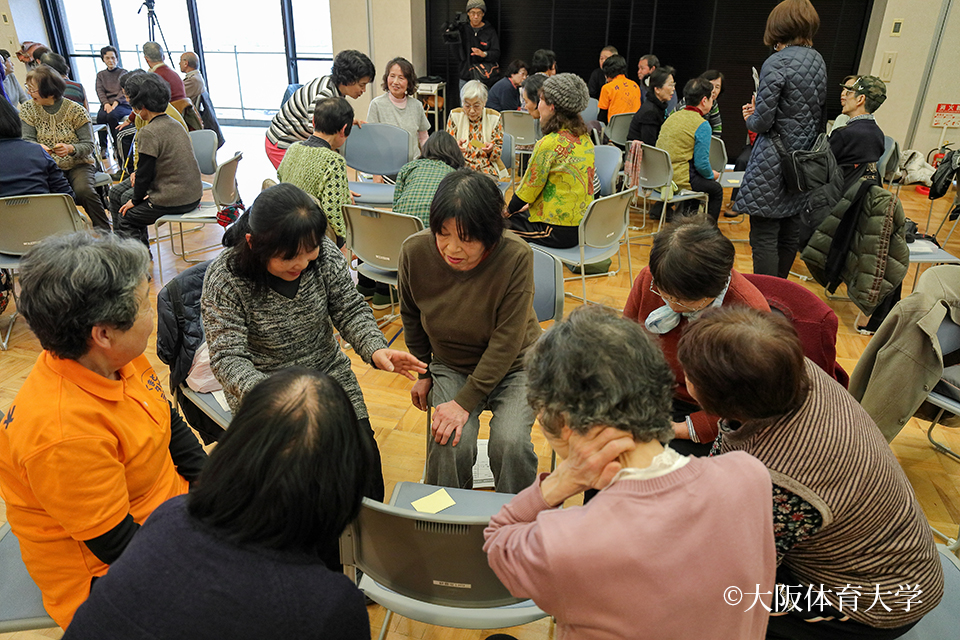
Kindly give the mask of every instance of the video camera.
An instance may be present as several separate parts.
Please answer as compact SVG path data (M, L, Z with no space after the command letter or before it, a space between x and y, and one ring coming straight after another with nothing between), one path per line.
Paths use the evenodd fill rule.
M452 22L442 24L442 37L444 44L451 45L457 45L461 43L461 27L469 22L469 18L466 13L458 12Z

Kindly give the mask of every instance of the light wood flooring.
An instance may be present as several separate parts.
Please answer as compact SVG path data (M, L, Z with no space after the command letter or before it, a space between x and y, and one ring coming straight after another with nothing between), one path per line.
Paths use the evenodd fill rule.
M352 365L362 387L381 453L388 497L397 481L419 481L423 467L425 444L425 415L410 404L409 389L412 383L401 377L369 368L351 351ZM934 450L926 441L926 423L912 419L891 446L910 480L931 526L956 538L960 521L960 463ZM14 329L10 350L0 353L0 411L7 408L20 388L41 348L21 318ZM870 338L858 334L853 326L857 311L853 303L825 298L823 289L811 281L802 284L827 301L840 318L837 352L840 363L850 373ZM473 631L439 628L394 616L388 638L435 640L480 640L498 631ZM250 139L246 174L241 170L241 190L249 204L254 199L261 179L272 176L270 165L262 161L262 130L232 130ZM587 279L588 297L621 310L631 289L626 267L616 276ZM900 192L907 215L924 228L929 202L910 187ZM523 640L553 639L554 631L549 619L506 631ZM165 282L188 266L171 254L169 242L162 245ZM188 246L200 247L217 241L221 229L212 225L188 236ZM650 246L637 239L631 248L634 275L646 264ZM550 452L538 429L534 429L533 438L542 471L549 468ZM59 629L0 635L0 640L61 637ZM722 231L735 241L747 239L749 221L738 224L721 224ZM748 244L736 242L738 271L752 271ZM153 335L146 352L162 380L167 378L168 368L157 359ZM960 430L938 429L940 439L960 452ZM949 209L952 194L935 202L932 226L936 226ZM382 607L369 607L372 637L376 638L384 613ZM960 254L960 231L945 248L956 255ZM399 320L383 329L389 340L400 328ZM904 284L905 295L913 288L914 273L912 268ZM580 280L567 282L566 290L579 294ZM0 330L5 330L11 309L0 318ZM154 266L153 291L159 291L159 274ZM567 313L579 304L568 298L564 309ZM799 259L795 266L796 273L808 273ZM394 346L404 349L402 334ZM0 523L5 516L0 502ZM621 255L626 261L626 250L621 248Z

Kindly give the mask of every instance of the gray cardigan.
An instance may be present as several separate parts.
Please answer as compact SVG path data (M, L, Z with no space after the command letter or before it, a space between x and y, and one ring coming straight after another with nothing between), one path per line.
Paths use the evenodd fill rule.
M337 345L333 334L334 326L367 364L374 352L387 346L369 307L356 289L348 273L345 257L329 239L324 238L316 268L303 271L297 295L292 300L270 289L263 297L253 293L253 283L230 272L228 261L233 251L229 248L213 261L206 273L201 300L202 319L208 343L212 371L223 387L231 407L235 412L242 398L251 388L274 372L292 366L302 366L325 372L339 383L350 398L359 419L368 417L361 390L351 367L350 359Z

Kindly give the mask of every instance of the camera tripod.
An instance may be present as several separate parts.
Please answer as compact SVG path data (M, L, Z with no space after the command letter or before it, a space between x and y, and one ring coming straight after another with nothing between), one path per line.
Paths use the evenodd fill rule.
M148 37L151 42L157 42L155 35L158 30L164 50L172 65L173 59L168 46L155 10L155 0L145 0L138 11L138 16L142 11L145 6L147 10L147 15Z

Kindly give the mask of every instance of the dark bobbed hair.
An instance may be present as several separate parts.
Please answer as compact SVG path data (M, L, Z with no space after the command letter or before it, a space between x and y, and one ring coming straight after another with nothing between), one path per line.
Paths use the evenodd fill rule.
M365 77L372 81L376 74L375 67L371 60L364 54L356 50L347 49L337 53L332 66L331 79L336 86L355 84Z
M708 98L712 95L713 87L709 81L702 77L698 77L689 80L684 87L683 93L686 106L693 107L697 107L704 98Z
M641 56L640 61L646 60L649 67L658 68L660 67L660 62L657 56L653 54L648 54Z
M671 66L667 65L662 67L656 67L654 71L650 74L648 81L648 86L650 89L661 88L665 85L670 76L674 75L675 69Z
M41 45L34 49L31 55L34 62L40 62L40 58L45 54L51 52L51 49L43 45Z
M527 71L528 67L526 62L520 59L516 59L511 61L504 72L504 77L509 77L517 73L522 69Z
M742 306L716 308L705 311L697 321L690 324L678 344L678 358L687 380L691 381L701 407L709 413L742 422L784 415L796 409L806 399L809 389L802 344L792 324L784 317Z
M394 65L398 65L402 74L403 74L407 81L406 96L412 96L416 95L418 83L416 72L411 62L402 57L396 57L387 63L382 79L381 89L385 91L389 91L387 84L389 75Z
M502 194L494 181L484 174L468 168L462 168L448 175L440 182L430 208L429 226L434 235L442 233L444 223L449 219L455 219L457 232L462 239L479 241L487 251L491 249L501 240L505 226L503 215L504 202Z
M255 295L265 295L269 288L267 265L271 258L293 259L302 251L311 251L319 247L323 250L322 244L328 221L316 201L298 187L288 183L280 183L261 192L252 205L225 233L222 242L224 246L233 249L227 264L232 273L251 282ZM311 262L306 270L315 270L320 259L319 255L317 260ZM246 237L247 233L252 237L248 244Z
M707 70L700 76L710 82L718 79L721 80L721 88L718 94L718 99L720 95L722 95L725 90L725 76L721 71L717 70Z
M139 294L147 277L150 266L147 249L142 243L111 234L98 236L86 230L69 234L48 237L30 249L20 261L20 279L21 291L18 302L18 311L23 314L44 349L61 359L78 359L89 351L92 330L96 326L109 326L125 332L132 327L138 315L142 300Z
M441 161L456 170L465 167L465 160L461 150L455 138L450 134L444 130L440 130L430 135L430 136L424 144L421 151L421 158L430 159Z
M622 74L625 74L627 70L627 66L626 59L618 54L614 54L607 58L604 62L602 69L605 77L613 79Z
M40 57L40 62L52 68L63 76L69 76L69 67L65 58L57 53L51 52L47 52Z
M662 351L640 324L598 306L584 306L575 310L543 335L531 348L525 358L528 381L528 402L537 414L544 430L553 437L559 437L563 425L582 435L599 425L614 427L629 433L637 443L658 440L665 445L674 436L670 415L675 379ZM638 372L635 376L624 372Z
M541 89L546 80L546 76L534 74L535 75L529 75L524 81L521 86L527 98L536 103L539 99Z
M817 11L809 0L784 0L773 8L768 17L764 34L764 45L773 46L777 44L790 45L795 44L812 46L814 37L820 27L820 20Z
M533 53L531 66L529 70L531 74L539 73L543 73L552 68L556 62L556 56L554 51L546 49L539 49Z
M735 258L735 249L732 242L722 234L716 224L701 215L682 218L677 222L667 225L655 235L649 258L649 267L654 283L662 293L685 300L692 301L719 296L731 275Z
M122 91L125 93L127 92L127 86L129 82L138 77L147 73L147 72L141 69L133 69L120 76L119 81L120 86Z
M36 67L27 74L26 78L26 82L33 81L36 85L40 97L58 99L62 98L66 87L64 80L61 75L52 68L45 65L41 65Z
M0 139L18 139L22 137L22 129L21 120L17 111L7 100L0 99Z
M288 368L258 383L243 399L226 433L212 452L187 500L190 515L221 533L228 541L279 550L321 555L336 543L344 528L357 517L368 480L374 472L370 440L361 432L352 404L338 383L323 372L304 368Z
M111 45L107 45L100 49L100 54L101 60L107 53L111 52L119 57L117 49Z
M150 73L145 73L137 75L125 83L124 91L132 108L137 109L144 109L156 113L164 113L170 101L170 88L166 81L156 74Z
M315 131L329 135L335 134L345 127L345 135L349 137L354 120L354 110L347 100L341 97L333 97L320 100L315 105L313 117L313 125Z
M9 51L5 49L0 49L0 59L1 57L3 61L5 61L11 57L11 55Z

